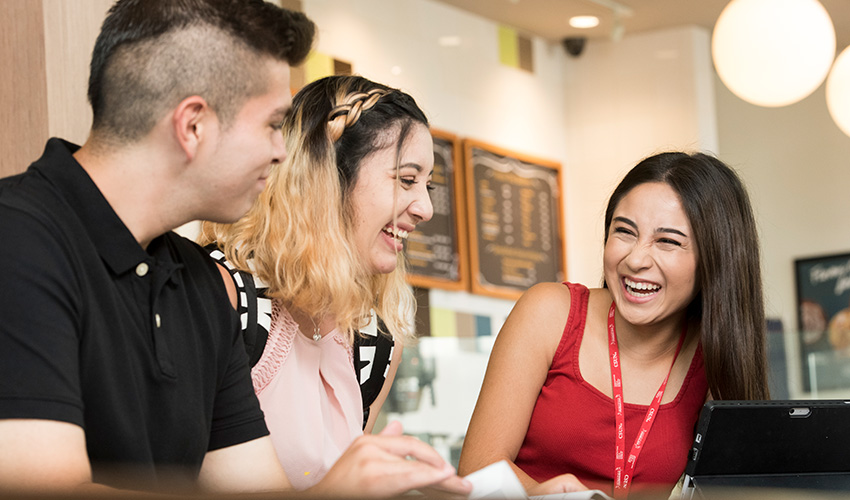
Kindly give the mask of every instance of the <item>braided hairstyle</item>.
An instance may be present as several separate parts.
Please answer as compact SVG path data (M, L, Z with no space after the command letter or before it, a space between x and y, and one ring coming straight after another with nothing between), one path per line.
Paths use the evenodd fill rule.
M246 216L233 225L204 223L200 243L205 244L215 241L238 268L247 269L249 258L255 274L269 285L269 295L312 316L333 315L340 329L352 334L367 322L369 313L374 310L379 315L395 339L403 343L414 338L412 320L415 301L405 279L404 257L399 255L397 268L392 273L376 275L369 271L356 249L352 232L354 211L350 200L362 161L373 152L386 147L395 147L398 156L414 125L428 125L427 119L412 97L403 92L358 76L330 76L307 85L293 99L293 107L283 124L288 154L283 164L273 170L266 189Z

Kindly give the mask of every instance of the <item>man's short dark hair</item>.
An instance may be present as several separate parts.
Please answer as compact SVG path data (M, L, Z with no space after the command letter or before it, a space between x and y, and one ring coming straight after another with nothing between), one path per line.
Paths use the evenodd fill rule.
M229 123L246 99L267 91L266 60L273 59L295 65L303 62L311 47L316 26L302 13L290 11L261 0L119 0L109 11L96 42L92 57L88 93L94 116L93 130L112 139L134 141L148 133L165 112L187 97L197 95L203 97L225 125Z

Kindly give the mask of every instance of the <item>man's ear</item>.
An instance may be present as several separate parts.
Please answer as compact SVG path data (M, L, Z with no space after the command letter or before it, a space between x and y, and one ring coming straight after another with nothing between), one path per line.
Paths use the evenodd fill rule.
M189 161L194 160L201 143L209 133L210 119L215 120L215 114L207 103L202 97L195 95L183 99L174 110L172 117L172 124L176 139Z

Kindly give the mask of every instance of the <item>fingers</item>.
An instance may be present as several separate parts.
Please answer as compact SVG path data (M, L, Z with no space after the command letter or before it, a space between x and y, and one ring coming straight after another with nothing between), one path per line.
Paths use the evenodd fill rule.
M447 465L441 456L430 446L416 438L411 436L388 434L383 432L377 435L364 436L357 438L352 446L362 447L369 446L377 447L385 452L400 458L405 458L409 457L428 464L436 468L441 468ZM391 433L396 429L390 429Z
M412 489L419 489L430 487L448 494L465 496L473 490L470 482L457 476L454 468L442 459L434 449L415 438L408 436L372 436L379 439L370 439L368 445L363 450L374 458L380 459L382 464L372 464L378 468L376 475L382 477L381 481L389 480L389 484L394 484L396 490L393 494L403 493ZM408 457L416 459L409 461Z
M472 490L472 483L453 474L451 476L444 480L428 487L428 496L439 496L443 497L458 496L467 497Z
M397 460L384 463L381 471L374 474L375 478L374 484L385 483L391 490L389 494L396 495L412 490L420 489L431 486L445 485L444 490L452 492L463 493L471 490L471 486L467 489L460 479L454 475L455 471L450 465L446 464L442 467L435 467L429 464L413 460Z
M354 493L378 497L398 495L411 490L420 490L427 487L433 487L446 495L466 495L473 489L469 482L457 476L454 468L443 460L433 448L414 437L402 435L402 426L394 420L380 434L358 437L340 458L320 483L313 489L315 493L332 495L344 493L350 496Z
M388 436L402 436L403 432L402 424L396 420L388 422L387 426L377 435Z
M561 493L568 493L587 490L588 488L582 483L572 474L564 474L550 479L540 484L533 488L529 489L529 494L534 496L541 495Z

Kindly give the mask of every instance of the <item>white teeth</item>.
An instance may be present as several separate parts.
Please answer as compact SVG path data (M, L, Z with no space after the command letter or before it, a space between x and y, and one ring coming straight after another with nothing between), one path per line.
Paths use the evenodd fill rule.
M648 293L635 293L635 295L642 296L647 296L657 291L661 288L659 285L652 284L644 282L636 282L629 279L625 277L624 282L629 289L634 292L643 291Z
M383 227L383 231L397 239L406 239L410 233L407 231L399 228Z

